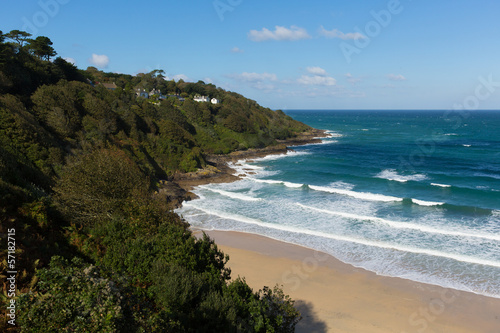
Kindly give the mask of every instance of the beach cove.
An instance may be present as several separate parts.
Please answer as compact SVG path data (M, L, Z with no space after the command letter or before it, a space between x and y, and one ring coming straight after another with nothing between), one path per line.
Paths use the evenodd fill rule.
M394 277L381 276L369 271L345 263L325 253L297 245L254 234L240 232L216 230L204 230L192 227L195 236L200 237L205 233L214 240L219 248L229 256L228 266L232 272L232 278L244 277L249 286L257 290L265 286L281 286L286 294L292 297L303 318L296 327L296 332L398 332L403 333L420 332L495 333L500 330L500 299ZM186 190L191 190L196 186L210 184L210 180L216 182L236 181L242 178L232 175L237 171L219 164L224 171L212 177L186 180L180 182ZM259 150L251 154L249 159L266 156L265 152Z
M350 132L313 125L317 128L328 128L328 138L302 146L294 147L294 151L272 152L258 156L246 156L228 161L237 182L226 184L198 183L194 190L201 200L186 202L180 212L195 230L204 229L231 258L229 262L233 277L244 276L251 287L283 285L284 291L295 300L304 317L296 331L305 332L500 332L500 300L497 296L498 271L497 232L498 208L495 203L498 188L495 161L477 162L483 173L466 171L461 178L442 174L431 169L413 170L399 170L386 162L377 169L369 158L389 156L395 152L385 150L395 138L380 130L380 123L357 124ZM440 138L432 137L437 152L427 158L430 162L441 155L473 153L477 159L478 153L494 149L489 142L467 136L467 131L457 128L440 133ZM332 183L324 185L308 177L316 163L325 163L325 157L338 152L336 171L329 170ZM410 114L419 126L428 120L425 114ZM394 147L399 150L403 140L417 140L399 132L399 140ZM358 153L367 148L374 150L362 157ZM431 115L439 125L439 115ZM461 202L474 203L472 207ZM472 146L477 149L464 151ZM425 137L418 127L416 131Z

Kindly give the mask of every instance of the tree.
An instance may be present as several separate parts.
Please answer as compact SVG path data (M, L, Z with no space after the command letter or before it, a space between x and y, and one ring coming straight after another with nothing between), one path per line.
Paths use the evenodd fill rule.
M40 281L34 292L23 294L19 300L22 311L20 311L20 324L23 332L120 332L130 328L125 312L124 292L114 281L104 278L97 267L86 264L80 259L74 258L71 263L61 257L53 256L49 267L39 271Z
M34 107L34 112L39 121L45 124L55 133L63 138L72 137L77 133L75 132L81 128L81 108L79 104L78 95L81 90L88 89L92 89L84 83L60 81L58 85L46 85L39 87L35 93L31 97Z
M51 58L57 54L54 49L51 45L53 45L52 41L47 37L43 36L40 36L33 40L33 39L28 40L29 44L28 43L28 48L32 54L36 55L37 56L41 59L50 60L50 56Z
M24 31L16 30L12 30L4 36L14 41L18 44L19 48L21 48L25 45L23 44L29 41L29 37L33 36L29 33Z
M133 197L142 197L146 195L150 183L137 166L123 151L116 149L101 149L92 151L70 158L68 163L63 169L59 180L54 189L57 200L70 219L85 225L91 225L122 216L124 210Z
M149 73L150 76L151 74L151 78L158 78L163 79L165 76L165 71L161 69L156 69Z
M5 36L1 30L0 31L0 66L4 64L6 60L6 45L4 42L6 38L6 34ZM0 73L0 87L7 85L5 83L9 81L7 78L7 81L5 75L1 70ZM0 92L1 94L1 89Z
M84 81L85 79L83 75L79 71L76 66L60 57L57 57L53 62L63 73L67 81Z

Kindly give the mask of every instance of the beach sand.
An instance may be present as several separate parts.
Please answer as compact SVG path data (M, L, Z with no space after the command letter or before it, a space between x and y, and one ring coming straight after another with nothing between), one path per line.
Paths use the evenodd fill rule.
M255 290L268 286L282 285L284 291L296 301L295 305L301 311L303 319L297 326L296 332L361 332L365 333L378 332L382 333L393 332L401 333L422 332L456 333L475 332L500 333L500 299L492 298L455 290L413 282L406 279L379 276L371 272L343 263L329 255L302 247L251 234L219 231L206 232L230 258L228 265L232 270L232 277L244 277L249 285ZM201 234L201 230L194 233Z

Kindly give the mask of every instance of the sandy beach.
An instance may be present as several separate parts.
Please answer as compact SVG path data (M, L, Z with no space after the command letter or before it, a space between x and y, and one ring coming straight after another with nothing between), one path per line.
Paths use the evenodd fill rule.
M285 292L295 300L297 308L301 311L303 318L297 327L297 332L396 332L400 333L421 332L443 332L462 333L469 332L496 333L500 332L500 299L482 296L471 293L418 283L404 279L379 276L371 272L343 263L329 255L309 249L252 234L220 231L208 231L207 233L230 258L228 265L232 270L232 277L244 276L250 286L256 290L266 286L282 285ZM201 234L201 230L194 233Z
M500 299L483 296L472 293L420 283L400 278L381 276L369 271L346 264L327 254L299 246L252 234L227 231L205 231L230 258L228 265L231 269L233 278L240 276L245 278L247 282L255 291L265 286L282 286L284 292L292 297L303 318L296 328L296 332L313 332L411 333L415 332L422 333L500 333ZM175 181L187 192L197 185L221 182L229 182L241 179L227 166L227 162L256 158L272 154L284 154L288 148L250 151L218 160L214 163L220 171L207 177L197 174L189 175ZM299 139L294 144L299 145L314 142L315 138L310 134ZM194 229L195 235L201 235L202 231Z

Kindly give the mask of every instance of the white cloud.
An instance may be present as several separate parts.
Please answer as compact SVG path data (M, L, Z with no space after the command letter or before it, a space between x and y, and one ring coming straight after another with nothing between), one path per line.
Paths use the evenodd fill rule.
M234 53L244 53L244 51L238 47L235 47L231 49L231 52Z
M320 67L307 67L306 70L311 74L321 76L326 76L327 74L326 70Z
M184 81L190 81L189 77L184 74L176 74L178 75L174 75L172 78L168 79L170 80L174 79L172 80L178 81L182 79Z
M358 32L343 33L337 29L330 30L326 30L323 26L321 26L319 34L327 38L339 38L343 40L353 40L364 39L367 37L362 34Z
M398 75L392 74L388 74L387 77L389 80L394 81L405 81L407 80L403 75L399 74Z
M74 58L68 57L63 58L64 60L74 65L76 65L76 60Z
M248 34L248 38L253 41L258 42L270 40L284 41L282 40L290 41L294 41L303 39L307 39L311 38L311 37L304 28L302 28L295 26L291 26L290 29L280 26L276 26L274 31L264 28L260 31L255 30L251 30Z
M91 64L96 66L100 68L105 68L108 66L109 62L109 57L105 55L98 55L94 53L91 58L88 59L88 60Z
M308 75L303 75L296 81L300 84L306 85L310 85L332 86L336 85L336 81L333 77L316 75L312 76Z
M268 73L267 72L263 73L257 73L253 72L251 73L245 72L244 72L240 74L233 74L228 76L232 78L240 81L251 82L256 82L268 80L269 81L275 81L278 79L277 78L276 74Z

